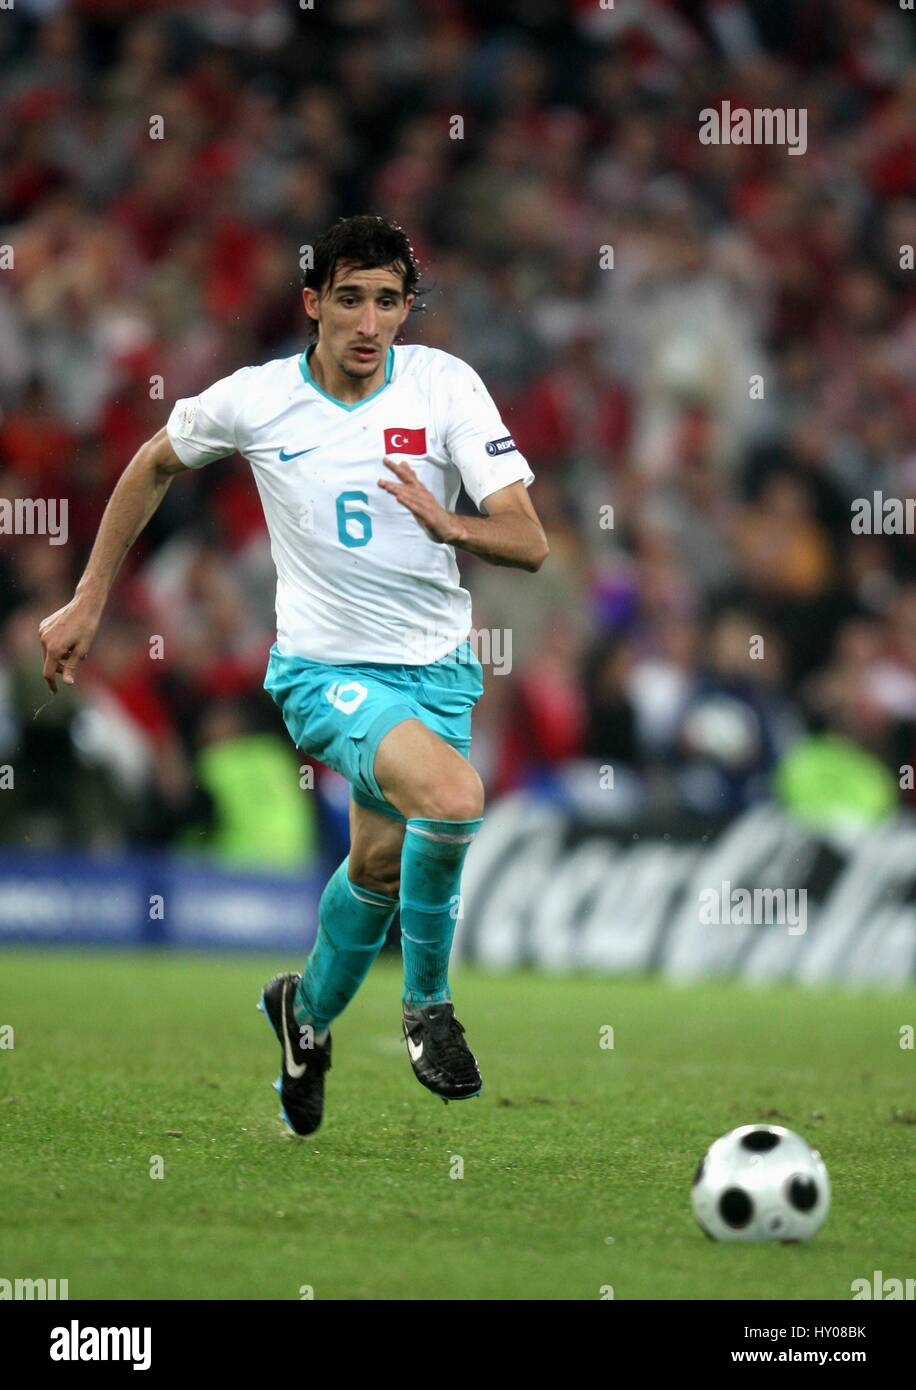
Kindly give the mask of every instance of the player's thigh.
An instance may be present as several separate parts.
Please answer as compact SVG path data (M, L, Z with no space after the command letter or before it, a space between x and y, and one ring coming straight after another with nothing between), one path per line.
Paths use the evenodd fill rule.
M351 882L373 891L393 897L398 895L400 883L400 865L405 822L358 804L351 796L350 805L350 846L348 872Z
M478 773L462 754L418 719L410 719L397 724L386 732L376 751L374 767L375 777L386 799L404 816L448 820L470 820L482 817L484 806L484 789Z
M272 651L265 686L282 711L284 721L297 748L341 774L367 801L385 800L372 772L377 745L385 733L395 725L418 714L409 697L409 690L399 688L395 681L363 666L345 667L287 657Z

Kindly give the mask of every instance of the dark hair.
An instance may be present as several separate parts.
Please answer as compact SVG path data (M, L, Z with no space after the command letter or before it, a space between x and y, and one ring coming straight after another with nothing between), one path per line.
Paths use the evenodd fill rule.
M424 293L419 287L419 268L409 239L400 225L375 215L360 214L338 220L318 238L313 249L313 266L304 270L301 275L302 285L320 293L331 285L338 262L349 263L361 269L379 268L399 264L403 269L403 295ZM414 312L424 307L415 302L410 311ZM313 333L317 334L317 321L311 320Z

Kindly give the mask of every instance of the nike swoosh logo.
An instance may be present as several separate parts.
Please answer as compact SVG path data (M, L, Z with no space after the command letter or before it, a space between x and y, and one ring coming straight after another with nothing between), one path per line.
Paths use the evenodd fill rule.
M319 446L312 446L311 448L292 453L287 453L282 447L279 452L279 460L284 462L293 460L310 452Z
M290 1076L294 1079L301 1079L307 1069L307 1064L297 1064L294 1059L287 1028L286 1003L286 996L289 985L286 981L283 988L283 994L281 1002L281 1010L285 1067Z
M417 1046L408 1035L407 1040L408 1050L413 1061L417 1061L423 1056L423 1045L422 1040Z

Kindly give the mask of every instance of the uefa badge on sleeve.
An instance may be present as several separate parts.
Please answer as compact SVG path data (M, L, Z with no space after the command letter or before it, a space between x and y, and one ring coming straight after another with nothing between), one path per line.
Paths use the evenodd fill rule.
M487 442L485 447L488 455L492 457L498 457L509 452L517 450L517 446L512 435L508 435L501 438Z

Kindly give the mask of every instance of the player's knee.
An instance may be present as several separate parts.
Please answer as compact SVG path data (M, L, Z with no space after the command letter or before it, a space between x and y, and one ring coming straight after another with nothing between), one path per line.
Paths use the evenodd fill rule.
M482 781L474 768L468 764L460 778L452 777L441 785L429 788L423 798L424 808L415 812L419 816L431 819L455 821L475 820L483 816L485 797Z
M376 878L370 886L371 890L393 899L399 898L400 884L400 873L391 876Z
M370 891L395 899L399 897L400 883L400 874L383 876L363 872L358 878L351 877L351 882L357 883L361 887Z
M351 847L348 868L348 875L351 882L370 891L394 898L398 897L400 886L400 858L394 859L388 854L370 850L362 854L353 852Z

